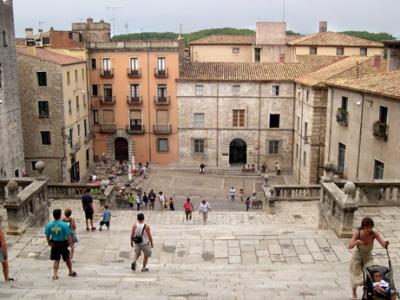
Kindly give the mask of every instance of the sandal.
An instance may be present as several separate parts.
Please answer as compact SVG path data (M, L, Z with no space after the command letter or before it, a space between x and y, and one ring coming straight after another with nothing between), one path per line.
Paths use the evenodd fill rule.
M136 262L133 262L131 265L131 268L134 272L136 269Z
M53 275L52 280L58 280L59 279L58 276L54 276Z
M71 272L73 273L69 273L68 276L72 277L76 277L77 275L77 273L75 272Z
M144 268L140 271L143 272L149 272L149 269L148 268Z
M10 282L14 282L16 280L13 278L8 278L9 283Z

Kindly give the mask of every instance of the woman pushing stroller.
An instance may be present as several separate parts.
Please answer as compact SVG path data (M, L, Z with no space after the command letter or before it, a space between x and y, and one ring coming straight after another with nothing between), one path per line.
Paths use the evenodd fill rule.
M374 229L374 223L372 219L367 217L362 220L361 225L358 230L354 232L351 240L348 245L350 250L354 248L351 259L350 264L350 272L352 288L352 299L357 299L357 295L356 291L358 286L364 286L365 282L364 272L363 268L373 265L373 261L372 252L375 238L383 248L387 248L389 244L382 236L378 231Z

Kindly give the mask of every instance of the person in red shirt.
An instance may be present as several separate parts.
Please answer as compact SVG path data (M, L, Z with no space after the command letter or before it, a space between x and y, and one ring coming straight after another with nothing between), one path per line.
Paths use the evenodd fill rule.
M187 224L191 224L192 220L193 204L190 199L191 198L187 198L183 205L184 211L185 211L186 221Z

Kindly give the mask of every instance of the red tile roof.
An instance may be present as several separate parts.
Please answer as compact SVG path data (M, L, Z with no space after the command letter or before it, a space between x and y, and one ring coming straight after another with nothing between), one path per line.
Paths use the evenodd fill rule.
M24 55L37 58L43 60L54 63L60 65L70 65L74 64L85 63L86 61L75 57L62 54L51 51L44 48L35 48L21 47L17 47L17 54Z
M333 32L324 32L310 35L301 37L292 41L288 42L288 45L299 46L338 46L345 47L343 46L356 47L377 47L382 48L385 46L381 43L372 41L341 33Z

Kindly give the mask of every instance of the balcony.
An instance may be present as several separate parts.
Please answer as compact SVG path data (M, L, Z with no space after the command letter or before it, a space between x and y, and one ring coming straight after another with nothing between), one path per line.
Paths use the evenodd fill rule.
M40 112L39 114L39 118L49 118L49 113L47 112Z
M99 98L101 104L108 105L114 105L116 101L116 97L114 96L102 96L101 98L100 96L100 100Z
M70 155L74 155L80 150L81 146L81 142L80 140L74 144L70 149Z
M170 103L170 97L168 96L161 97L157 96L154 96L154 101L155 105L169 105Z
M388 130L388 124L384 123L379 122L381 121L376 121L373 125L373 134L377 139L382 140L386 142L388 138L387 132Z
M114 77L114 74L113 69L101 69L100 72L100 77L102 78L109 79Z
M344 126L348 126L348 111L341 108L340 107L337 111L336 116L336 120L339 124Z
M90 141L91 141L95 138L95 134L91 132L87 134L85 138L85 143L90 143Z
M167 67L166 69L161 69L155 68L154 71L155 77L160 78L168 78L168 71Z
M139 69L132 69L128 68L127 70L127 74L129 78L140 78L141 76L141 70Z
M142 104L143 101L142 96L127 96L127 103L130 105L138 105Z
M153 132L157 134L171 134L172 130L172 128L170 124L166 125L160 125L156 124L158 125L153 125Z
M101 124L100 127L100 132L105 133L115 133L116 131L116 125L114 124Z
M145 132L144 125L136 125L130 124L132 125L127 125L126 128L128 133L131 134L144 134Z

